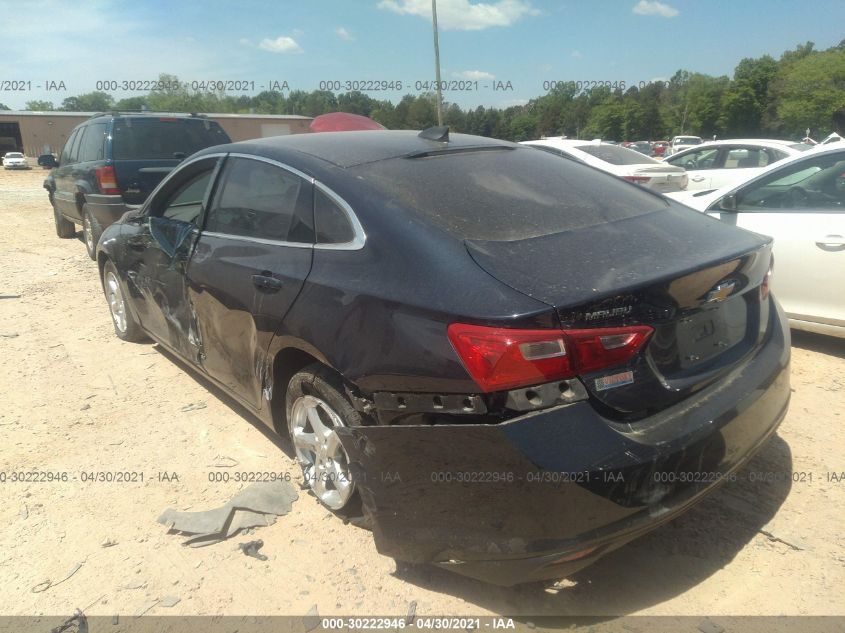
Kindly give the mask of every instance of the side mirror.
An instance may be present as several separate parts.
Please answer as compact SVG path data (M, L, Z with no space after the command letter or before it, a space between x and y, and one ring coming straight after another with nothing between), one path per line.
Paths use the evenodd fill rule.
M736 194L727 194L719 201L718 208L723 211L737 212L737 203Z
M50 154L44 154L39 156L37 160L37 165L47 168L56 168L59 164L54 155Z

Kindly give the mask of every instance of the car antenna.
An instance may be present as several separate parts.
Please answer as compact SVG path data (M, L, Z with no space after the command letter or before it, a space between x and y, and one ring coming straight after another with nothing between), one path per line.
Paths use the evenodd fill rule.
M418 135L419 137L428 140L449 143L449 126L433 126L421 131Z

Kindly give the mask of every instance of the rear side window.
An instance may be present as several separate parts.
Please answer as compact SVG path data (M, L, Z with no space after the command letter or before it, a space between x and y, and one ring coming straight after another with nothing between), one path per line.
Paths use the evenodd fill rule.
M315 191L315 218L316 238L317 244L343 244L353 241L355 236L354 230L346 213L337 203L317 187Z
M65 165L70 163L71 148L81 130L81 127L71 133L62 150L60 161L60 165Z
M527 147L490 151L447 153L426 158L397 158L354 167L349 170L380 191L386 200L393 200L460 239L500 241L517 240L584 228L631 218L667 208L669 203L665 199L599 170Z
M576 149L589 154L608 163L615 165L630 165L648 163L657 163L657 161L640 153L626 148L613 145L603 144L586 144L578 146Z
M87 127L80 127L77 131L71 143L69 143L68 154L68 158L67 162L71 164L78 162L79 148L86 132Z
M229 138L216 122L204 119L164 117L160 118L119 118L114 120L112 136L112 152L114 160L143 160L184 158L204 148L230 142Z
M106 122L92 124L87 127L78 152L77 161L82 162L99 161L104 159L104 147L106 128Z
M229 235L281 241L289 241L289 235L298 235L298 219L302 205L307 205L309 214L311 201L310 192L306 182L298 176L277 166L258 160L231 158L226 162L219 191L208 215L205 227L207 231Z

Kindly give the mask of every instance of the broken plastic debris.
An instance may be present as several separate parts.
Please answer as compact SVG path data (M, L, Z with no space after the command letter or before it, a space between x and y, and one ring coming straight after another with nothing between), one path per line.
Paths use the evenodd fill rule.
M166 596L159 601L159 606L167 608L173 607L181 601L180 597L170 595L172 596Z
M263 540L258 539L244 543L240 543L239 547L245 555L250 556L262 561L268 560L267 556L258 552L258 550L264 545Z
M184 544L193 547L205 546L220 542L247 528L272 525L278 516L284 515L291 511L292 503L299 497L296 491L290 483L283 481L254 483L238 493L224 506L210 510L195 512L181 512L169 507L158 519L158 522L168 526L171 531L192 535Z

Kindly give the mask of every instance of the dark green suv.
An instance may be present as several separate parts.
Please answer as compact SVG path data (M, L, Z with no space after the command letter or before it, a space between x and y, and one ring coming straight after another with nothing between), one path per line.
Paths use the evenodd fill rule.
M230 138L218 123L200 115L148 113L124 113L112 112L93 116L72 131L58 160L50 156L44 156L45 165L53 168L44 183L53 209L57 234L61 238L75 237L75 224L81 224L88 253L94 259L98 240L103 229L121 217L129 208L142 204L164 176L186 157L204 148L230 142Z

